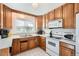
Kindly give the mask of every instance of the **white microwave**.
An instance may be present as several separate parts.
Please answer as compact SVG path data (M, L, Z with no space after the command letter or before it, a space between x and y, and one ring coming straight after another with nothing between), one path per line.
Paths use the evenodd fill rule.
M56 28L62 28L63 27L63 23L62 19L58 19L54 20L48 22L48 27L49 29Z

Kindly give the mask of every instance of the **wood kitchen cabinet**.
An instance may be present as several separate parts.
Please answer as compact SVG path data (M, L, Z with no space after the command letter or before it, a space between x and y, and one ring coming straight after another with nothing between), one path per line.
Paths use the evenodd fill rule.
M30 39L29 37L28 44L29 49L35 48L37 45L36 46L36 41L34 37L31 37Z
M11 55L16 55L16 54L20 53L20 43L19 39L13 39L12 46Z
M63 24L64 28L75 28L75 24L74 11L74 4L72 3L68 3L64 5L63 6L63 21L64 23Z
M49 14L45 14L44 17L45 21L44 19L45 24L44 22L45 25L45 28L48 28L48 22L52 20L49 19Z
M44 50L46 50L46 38L44 37L38 37L38 39L39 47L40 47Z
M74 9L77 10L78 10L78 4L70 3L66 3L68 4L65 4L55 9L48 13L46 19L47 17L46 22L47 20L46 24L47 23L52 20L58 19L62 19L63 24L62 22L63 28L70 29L74 29L76 26L76 21L75 17L76 19L75 15L74 11L75 13ZM75 9L74 7L75 4Z
M12 10L8 7L4 5L3 6L3 28L6 28L11 29L12 27Z
M46 28L46 22L47 18L46 20L46 15L47 14L43 15L43 28Z
M13 39L12 46L11 55L15 55L21 52L28 50L28 40L25 40L28 38L20 38L16 39Z
M48 21L56 19L55 18L55 14L54 16L55 11L54 10L48 13Z
M28 50L28 40L23 40L25 41L20 41L20 52L22 52Z
M42 29L43 25L43 16L37 16L36 19L36 24L37 30L38 30Z
M79 13L79 3L75 3L74 6L75 8L74 9L75 13Z
M11 55L15 55L24 51L26 51L34 48L38 46L42 48L44 50L46 50L46 39L44 37L38 36L34 36L36 37L23 38L19 38L13 39L12 47L11 54Z
M15 55L22 52L29 50L38 46L37 44L37 40L36 37L31 37L27 38L20 38L16 39L18 38L14 39L13 40L12 46L11 55Z
M63 7L61 6L55 9L55 19L63 19Z
M60 47L59 45L60 51L59 49L60 56L75 56L75 46L74 45L70 45L70 44L64 42L60 42Z
M2 48L4 49L0 49L0 56L9 56L10 55L9 50L9 48Z

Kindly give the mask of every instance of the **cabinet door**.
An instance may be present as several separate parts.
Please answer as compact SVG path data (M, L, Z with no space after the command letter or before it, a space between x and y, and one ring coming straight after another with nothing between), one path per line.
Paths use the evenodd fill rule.
M62 19L63 17L63 9L61 5L60 7L56 8L55 11L55 19Z
M68 4L63 5L63 20L64 24L63 22L64 28L75 28L75 24L74 13L74 4L72 3Z
M46 50L46 39L43 37L38 37L39 46L43 49Z
M74 51L71 49L61 46L61 56L74 56Z
M28 42L20 42L20 49L21 53L22 51L26 51L28 48Z
M48 21L53 20L54 20L55 16L54 18L54 10L48 13Z
M40 47L45 50L46 50L46 43L45 39L41 39Z
M6 28L11 29L12 27L12 10L6 6L4 4L3 9L3 28Z
M20 43L18 39L14 39L12 43L12 49L11 54L14 55L20 53Z
M38 30L41 29L42 29L43 25L43 17L42 16L38 16L37 18L36 16L36 26Z
M47 18L46 20L46 15L43 15L43 28L46 28L46 22Z
M0 49L1 53L0 51L0 56L9 56L10 55L9 50L9 48L2 48L4 49Z
M49 16L49 14L45 14L44 16L45 22L45 28L48 28L48 22L50 21Z
M60 43L60 47L59 45L60 51L59 49L60 56L75 56L75 46L67 43L61 42Z
M28 43L29 47L28 45L29 49L35 48L36 47L36 43L34 39L30 38L29 39Z
M75 13L79 13L79 3L75 3L74 6L75 6L74 11L75 9Z

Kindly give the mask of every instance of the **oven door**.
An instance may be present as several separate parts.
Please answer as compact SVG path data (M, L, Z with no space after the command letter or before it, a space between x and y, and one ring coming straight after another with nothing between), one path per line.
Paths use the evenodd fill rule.
M46 48L50 50L56 54L59 55L59 41L55 40L47 40L46 43Z

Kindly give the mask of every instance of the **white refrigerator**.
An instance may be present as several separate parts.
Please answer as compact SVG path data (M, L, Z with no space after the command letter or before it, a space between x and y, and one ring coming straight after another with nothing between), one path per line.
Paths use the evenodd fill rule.
M76 15L76 56L79 56L79 13L77 14Z

